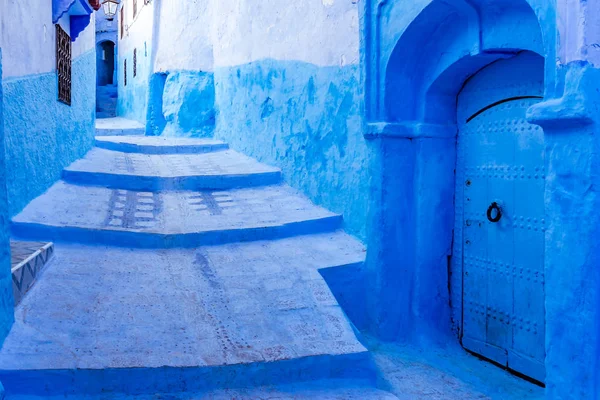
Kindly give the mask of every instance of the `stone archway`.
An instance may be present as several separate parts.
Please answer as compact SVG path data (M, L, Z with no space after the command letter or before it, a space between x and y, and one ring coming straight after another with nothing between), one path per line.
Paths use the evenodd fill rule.
M96 109L97 117L102 118L108 118L116 116L117 99L118 95L117 76L117 64L118 56L116 43L112 40L107 39L103 40L99 40L96 45L96 63L97 67L96 86Z
M115 67L115 58L116 56L115 51L116 47L115 43L109 40L99 42L96 46L97 58L97 85L99 86L114 85Z
M456 120L457 95L467 79L494 61L513 57L524 49L544 56L546 52L538 19L527 1L491 0L434 0L429 3L400 35L379 73L380 86L376 96L378 105L372 115L366 134L374 151L373 168L378 174L373 180L375 197L381 204L375 208L368 266L371 272L373 296L370 306L374 313L373 328L380 337L391 340L428 338L445 341L451 330L460 337L462 326L462 278L452 261L459 256L453 252L454 209L457 125Z

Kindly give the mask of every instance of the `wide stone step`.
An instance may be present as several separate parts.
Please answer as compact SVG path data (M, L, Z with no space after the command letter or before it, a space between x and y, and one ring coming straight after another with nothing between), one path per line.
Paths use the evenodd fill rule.
M136 190L141 191L181 190L224 189L261 186L281 183L281 173L279 169L260 163L253 159L231 150L196 154L149 154L127 153L95 148L90 151L84 158L76 161L63 171L63 180L70 183L84 185L94 185L116 189Z
M102 148L115 151L131 153L160 154L190 154L205 153L230 149L228 144L220 140L208 139L178 138L174 138L159 136L134 136L130 137L126 136L104 136L96 138L96 146Z
M57 244L54 257L41 279L15 310L15 323L0 352L0 377L9 395L26 394L39 396L112 393L145 394L265 386L337 378L374 383L374 367L366 350L356 337L354 330L320 273L321 269L364 262L365 250L361 243L341 232L276 240L158 251L95 246Z
M145 126L139 122L119 117L115 117L113 118L100 118L96 119L96 136L121 136L123 135L128 136L145 135Z
M216 244L286 237L298 235L332 231L341 227L343 217L313 204L306 198L288 186L273 186L251 189L237 189L225 191L191 191L143 192L74 185L61 181L51 187L46 193L32 201L21 213L14 217L11 226L13 235L17 238L32 240L62 241L148 248L190 247L208 244Z
M399 400L396 396L388 392L367 386L360 386L354 381L346 381L333 380L306 384L282 385L271 387L244 389L233 389L213 390L196 393L187 392L183 393L159 393L148 395L134 395L120 394L100 395L48 396L41 396L19 395L9 396L7 400L55 400L66 399L93 400L210 400L255 399L302 400Z

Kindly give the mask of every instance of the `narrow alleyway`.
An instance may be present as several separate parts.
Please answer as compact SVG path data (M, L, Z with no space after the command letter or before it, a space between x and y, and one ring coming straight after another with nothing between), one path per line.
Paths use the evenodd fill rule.
M147 394L258 386L333 379L353 379L350 392L336 384L324 385L322 395L334 398L389 398L373 389L374 371L367 353L318 270L325 268L362 264L366 253L362 244L341 231L341 216L315 206L291 188L280 184L281 172L228 149L226 144L214 140L168 139L137 136L99 136L96 148L64 171L63 178L13 219L13 234L20 239L41 239L57 241L55 257L41 279L16 309L16 322L0 353L0 378L10 393L51 396L107 393Z
M63 178L13 219L13 236L23 240L56 240L55 256L15 312L16 321L0 353L0 376L11 399L91 398L96 399L230 399L234 398L347 399L469 399L494 398L537 399L538 389L472 357L462 356L461 365L477 363L486 374L496 374L504 386L498 389L483 386L454 370L434 367L425 360L404 351L367 350L319 271L329 268L361 268L366 252L364 245L341 230L342 217L316 206L281 181L280 171L229 149L226 143L214 140L138 136L138 127L116 119L99 123L96 148L64 170ZM103 136L107 132L133 135Z
M56 242L54 257L15 311L15 323L0 352L0 377L11 400L72 398L77 399L281 399L474 399L533 400L541 398L540 389L459 351L442 351L428 358L415 349L381 347L367 338L360 338L335 296L328 283L321 273L329 267L348 277L361 268L367 251L363 244L341 230L342 217L316 206L293 189L281 183L281 171L229 149L226 143L215 140L139 136L139 126L116 119L99 123L96 148L64 170L62 179L13 219L13 237L22 240L51 240ZM495 374L496 387L486 385L482 375Z

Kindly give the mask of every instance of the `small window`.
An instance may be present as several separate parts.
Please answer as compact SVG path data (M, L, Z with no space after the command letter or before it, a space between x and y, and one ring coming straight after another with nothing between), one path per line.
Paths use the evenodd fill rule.
M134 49L133 56L133 77L136 77L137 75L137 49Z
M138 9L137 4L137 0L133 0L133 18L135 18L137 14Z
M124 36L125 16L124 9L125 9L124 5L122 5L120 11L120 22L121 36L121 40Z
M125 58L124 63L124 86L128 85L127 84L127 61Z
M58 100L64 104L71 105L71 83L72 61L72 45L70 36L57 23L56 28L56 65L58 85Z

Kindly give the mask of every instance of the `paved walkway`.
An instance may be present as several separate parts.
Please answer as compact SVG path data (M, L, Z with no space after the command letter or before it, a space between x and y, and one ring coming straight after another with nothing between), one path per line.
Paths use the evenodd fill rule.
M323 398L395 398L373 390L376 372L370 357L319 271L330 267L355 269L364 262L365 250L361 243L340 231L342 217L317 206L293 189L280 183L280 171L227 149L226 145L213 141L173 140L139 137L97 139L103 144L65 170L65 177L13 218L13 236L23 239L39 238L56 242L55 255L41 278L16 310L16 323L0 351L0 378L10 395L48 397L69 394L76 398L100 394L145 396L155 393L202 392L222 398L221 389L256 387L256 397L280 385L337 379L352 379L354 389L327 382L318 391ZM236 184L215 189L205 176L237 176ZM141 192L135 182L146 179L159 183ZM194 177L196 188L182 181ZM72 172L80 173L79 179L73 179Z

